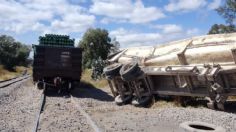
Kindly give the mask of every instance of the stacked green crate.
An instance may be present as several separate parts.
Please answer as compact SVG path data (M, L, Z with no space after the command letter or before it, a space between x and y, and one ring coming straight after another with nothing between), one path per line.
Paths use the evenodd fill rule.
M70 39L70 37L66 35L61 35L51 34L47 34L44 36L40 36L39 39L39 45L52 46L67 47L74 47L74 43L75 41L74 39Z

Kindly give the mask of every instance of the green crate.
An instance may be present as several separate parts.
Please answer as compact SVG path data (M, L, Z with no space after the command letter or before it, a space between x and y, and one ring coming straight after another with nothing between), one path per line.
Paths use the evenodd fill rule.
M66 46L74 46L75 39L69 39L71 38L67 35L63 35L51 34L45 34L45 36L40 36L39 39L39 43L40 45L53 46L65 47Z

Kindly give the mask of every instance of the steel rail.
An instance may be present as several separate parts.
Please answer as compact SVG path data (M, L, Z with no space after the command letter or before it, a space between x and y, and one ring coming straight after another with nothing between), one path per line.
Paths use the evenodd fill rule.
M75 101L73 96L71 95L70 94L71 101L78 109L81 114L87 119L87 121L91 126L95 132L101 132L101 130L99 128L89 115L89 114L85 112L81 106L77 103Z
M30 74L23 74L12 78L0 81L0 83L1 83L13 80L24 76L28 75Z
M40 102L40 106L39 110L36 114L36 118L34 128L33 126L32 132L37 132L39 124L40 116L43 111L44 106L46 101L46 97L45 93L46 89L44 87L44 89L41 96Z
M13 80L22 76L18 76L16 77L15 77L8 79L0 81L0 83L1 83Z
M0 88L4 88L8 86L21 81L29 78L30 76L31 75L27 75L23 76L17 77L10 79L9 79L5 81L1 81L0 84Z
M95 132L101 132L99 128L89 115L85 112L81 106L77 103L76 102L73 96L71 94L70 96L71 102L74 104L77 109L78 107L79 112L86 118L88 124L92 127ZM38 112L36 113L36 117L34 126L32 130L32 132L37 132L39 124L41 114L43 113L45 104L46 102L46 97L45 92L46 94L46 88L44 88L44 89L41 96L40 102L40 106Z

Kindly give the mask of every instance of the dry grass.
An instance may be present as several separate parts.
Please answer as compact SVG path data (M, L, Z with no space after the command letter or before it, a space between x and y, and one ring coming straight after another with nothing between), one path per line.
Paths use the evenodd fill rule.
M155 103L150 107L155 109L156 108L167 108L178 107L180 107L173 102L173 101L159 100L155 102Z
M17 72L11 72L5 69L4 68L1 64L0 69L0 80L4 80L12 78L18 75Z
M9 71L5 69L1 64L0 67L0 78L1 82L3 80L5 80L18 76L26 69L30 72L28 73L33 73L30 71L33 71L29 68L28 68L21 66L17 66L15 69L15 71Z
M83 71L81 81L84 82L88 83L92 85L97 88L103 88L107 86L108 84L106 79L102 78L101 80L97 80L97 81L91 79L92 70L91 69L87 69Z
M231 100L236 101L236 96L230 96L229 95L228 100Z
M31 75L32 75L33 71L31 66L29 67L27 67L27 73Z

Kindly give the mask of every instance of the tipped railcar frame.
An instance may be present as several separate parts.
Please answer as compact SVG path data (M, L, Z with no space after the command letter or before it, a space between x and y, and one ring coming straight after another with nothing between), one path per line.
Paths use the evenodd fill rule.
M204 97L209 101L206 105L210 108L224 110L224 105L228 97L229 96L236 96L236 33L231 33L233 34L210 35L195 37L188 39L176 41L161 45L148 47L135 47L126 49L109 59L110 65L103 70L109 83L111 89L114 94L116 103L119 104L131 103L138 106L143 105L151 101L153 95L170 95L182 97L183 102L189 97Z

